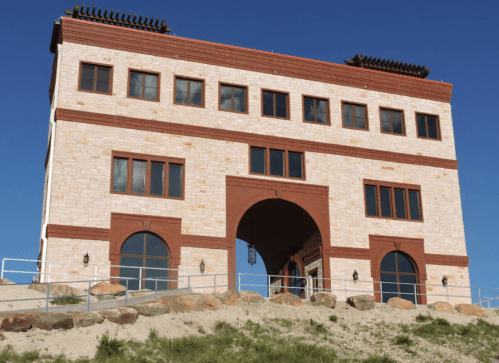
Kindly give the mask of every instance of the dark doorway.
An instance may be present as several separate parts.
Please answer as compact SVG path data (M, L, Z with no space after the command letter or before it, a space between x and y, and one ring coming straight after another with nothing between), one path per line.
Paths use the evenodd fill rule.
M380 268L380 272L382 295L382 302L385 303L392 297L398 297L416 303L417 299L416 293L417 291L417 276L415 264L409 257L399 252L390 252L382 260Z

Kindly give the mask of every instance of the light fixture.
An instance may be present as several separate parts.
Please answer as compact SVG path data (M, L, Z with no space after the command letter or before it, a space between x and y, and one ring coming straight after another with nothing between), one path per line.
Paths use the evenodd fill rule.
M356 281L358 280L358 273L355 269L353 275L353 280Z
M200 265L199 264L201 274L204 274L205 268L205 264L204 260L201 260Z
M445 286L447 286L448 282L448 280L446 276L444 275L442 280L442 284Z
M88 264L89 262L89 257L88 252L84 255L83 260L83 262L84 264Z

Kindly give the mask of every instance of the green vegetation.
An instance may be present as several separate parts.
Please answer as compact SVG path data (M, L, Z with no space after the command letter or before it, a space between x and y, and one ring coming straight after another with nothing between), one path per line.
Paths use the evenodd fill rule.
M310 322L311 332L316 334L323 333L325 333L324 334L328 332L327 328L322 324L317 323L317 322L312 319L310 319Z
M397 363L397 361L393 359L392 359L386 355L382 356L371 356L367 359L361 362L364 363Z
M109 339L109 335L105 334L100 339L95 358L98 361L104 361L109 358L118 357L122 357L124 354L125 346L125 342L120 340L114 339Z
M405 335L400 335L398 336L397 336L392 340L393 344L398 345L403 345L407 347L414 345L414 342L409 336Z
M434 319L428 314L429 315L424 315L420 313L416 318L416 321L419 322L426 322Z
M50 300L50 303L54 305L65 305L78 304L85 301L84 299L79 298L75 296L69 296L71 297L66 297L54 299L55 300Z
M333 315L329 316L329 319L330 321L335 323L338 322L338 317L336 315Z

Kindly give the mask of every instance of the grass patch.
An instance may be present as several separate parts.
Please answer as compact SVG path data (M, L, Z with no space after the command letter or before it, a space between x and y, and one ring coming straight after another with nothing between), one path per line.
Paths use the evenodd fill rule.
M398 345L403 345L407 347L414 345L414 342L409 336L405 335L398 335L400 336L396 336L392 341L393 344Z
M71 297L66 297L50 300L50 303L54 305L65 305L78 304L85 301L84 299L73 296L69 296Z
M332 322L337 323L338 321L338 317L335 315L331 315L330 317L329 315L329 320Z
M425 322L433 320L433 316L432 318L428 313L428 315L424 315L420 313L416 318L415 318L417 322Z
M397 361L391 358L385 354L386 355L380 356L370 356L366 359L361 362L363 363L397 363Z
M110 339L107 333L100 338L99 343L97 348L97 352L94 358L98 361L105 361L110 358L123 356L125 348L125 342L121 340L114 339Z
M323 334L328 332L327 328L322 324L317 323L317 322L312 319L310 319L309 323L311 328L311 332L317 334Z

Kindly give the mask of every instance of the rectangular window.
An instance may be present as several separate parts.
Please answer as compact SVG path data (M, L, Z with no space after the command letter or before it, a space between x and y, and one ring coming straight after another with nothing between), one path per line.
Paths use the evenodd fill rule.
M183 173L184 159L150 155L136 154L114 151L113 155L111 192L118 193L160 197L183 198L183 189L184 177Z
M420 186L396 183L368 180L364 180L365 199L366 211L366 216L404 220L422 221L421 203L420 196Z
M178 104L194 106L199 107L204 107L204 81L197 79L191 79L176 77L175 80L175 103Z
M247 113L247 87L230 85L224 84L220 84L220 102L219 109L221 110L237 112L242 113Z
M159 74L154 73L149 73L130 70L129 75L129 92L128 96L132 98L137 98L147 100L159 101Z
M323 124L329 124L328 105L328 100L324 99L312 98L313 97L303 96L303 105L304 121L309 122Z
M404 123L403 112L402 111L380 108L381 128L381 132L384 133L396 134L401 135L405 135L405 127Z
M288 93L280 93L272 91L262 90L262 116L267 116L272 117L283 118L288 119Z
M439 120L437 116L420 114L416 114L417 122L418 137L423 138L431 139L440 140L439 124Z
M347 103L342 103L342 108L343 128L350 128L364 130L368 130L367 113L367 109L366 105Z
M80 63L80 69L79 90L99 93L106 94L111 94L112 92L111 88L112 70L111 66L100 65L84 63Z
M277 176L304 179L304 164L303 153L284 150L280 150L258 147L250 147L250 173L257 174Z

